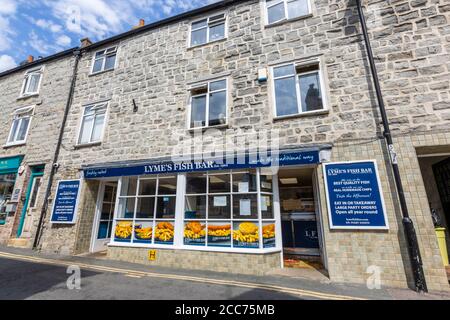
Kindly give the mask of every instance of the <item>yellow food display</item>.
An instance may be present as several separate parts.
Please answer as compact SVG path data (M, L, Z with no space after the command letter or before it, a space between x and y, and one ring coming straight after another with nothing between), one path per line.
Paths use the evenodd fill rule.
M184 234L185 238L194 239L198 239L202 238L206 236L206 229L205 231L206 226L201 224L200 222L188 222L185 227Z
M274 238L275 236L275 224L271 224L263 227L263 238L268 239Z
M155 232L155 239L161 241L167 242L173 240L174 236L174 226L169 222L159 222L157 226Z
M256 224L252 223L241 223L239 227L239 230L234 231L233 234L233 240L241 242L254 243L259 241L258 227Z
M227 237L231 235L231 225L226 225L218 226L210 225L212 226L208 226L208 234L209 236L218 237Z
M135 231L136 237L139 239L145 240L149 240L152 238L153 228L151 227L143 228L140 226L136 226Z
M118 222L116 226L115 233L116 238L123 239L127 239L131 236L132 232L132 222Z

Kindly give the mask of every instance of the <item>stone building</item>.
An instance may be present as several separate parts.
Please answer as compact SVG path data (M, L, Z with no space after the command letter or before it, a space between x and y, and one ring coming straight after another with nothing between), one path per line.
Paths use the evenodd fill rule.
M1 147L0 155L0 243L28 247L32 246L32 240L40 215L45 192L62 122L65 107L68 99L73 67L73 49L52 56L35 60L32 56L18 67L0 74L0 102L1 110L0 119L2 130L0 134Z
M86 47L82 51L73 98L64 132L51 199L57 201L58 181L78 182L81 189L73 217L46 213L40 244L41 250L66 254L76 254L106 250L110 258L147 264L238 273L262 274L289 265L295 257L316 257L323 265L332 281L365 283L373 269L379 270L383 286L405 287L412 284L411 270L392 173L358 17L354 2L339 0L302 0L291 2L284 0L250 0L246 1L225 1L139 28ZM448 182L440 181L447 174L450 151L449 82L449 4L442 0L369 1L366 12L371 39L393 134L410 215L415 224L429 290L447 291L449 287L429 205L437 210L443 222L449 221ZM363 172L379 174L371 182L380 192L376 212L382 222L374 228L362 225L339 227L337 211L330 206L329 171L323 168L327 164L338 166L364 165ZM258 146L269 144L269 159L277 159L279 170L269 170L262 157L251 160ZM234 152L231 163L218 163L231 148ZM182 149L200 158L179 160ZM354 218L349 223L370 223L370 218Z

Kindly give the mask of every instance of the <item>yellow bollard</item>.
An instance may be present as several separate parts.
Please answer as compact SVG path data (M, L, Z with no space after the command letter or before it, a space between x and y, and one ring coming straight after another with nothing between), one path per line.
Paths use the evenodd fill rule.
M447 247L446 243L445 230L447 229L443 228L436 228L436 233L438 240L439 247L443 261L445 267L449 265L449 261Z

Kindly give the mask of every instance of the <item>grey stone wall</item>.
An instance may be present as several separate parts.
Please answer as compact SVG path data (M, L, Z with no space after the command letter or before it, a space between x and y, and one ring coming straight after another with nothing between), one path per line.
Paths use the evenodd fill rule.
M7 242L10 237L14 237L17 230L24 199L29 180L26 176L30 174L30 166L46 164L46 168L38 200L38 208L42 206L51 166L49 164L52 160L60 129L69 91L73 62L73 58L69 56L43 64L44 70L39 95L26 98L20 98L21 91L26 70L16 72L0 78L0 128L0 158L20 155L24 156L22 164L26 169L22 175L17 178L15 188L22 188L22 199L15 216L10 218L5 226L0 226L0 241ZM5 147L13 120L14 110L35 105L34 111L25 145L9 147ZM33 223L36 227L39 216L35 216Z

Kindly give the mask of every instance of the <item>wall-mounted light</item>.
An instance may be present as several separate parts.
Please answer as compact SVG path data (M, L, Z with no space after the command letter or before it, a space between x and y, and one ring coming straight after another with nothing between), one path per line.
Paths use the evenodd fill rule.
M266 68L263 68L258 70L258 82L263 83L267 82L268 78L268 73Z

